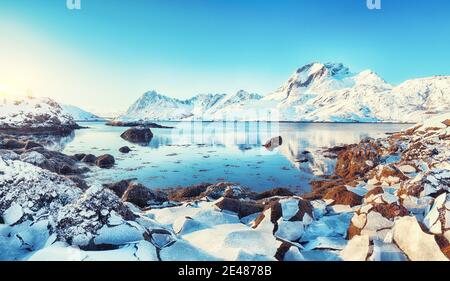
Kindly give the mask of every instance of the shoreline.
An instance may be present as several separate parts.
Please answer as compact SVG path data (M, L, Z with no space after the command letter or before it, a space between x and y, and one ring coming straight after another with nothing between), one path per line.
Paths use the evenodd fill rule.
M365 139L358 143L328 149L327 153L334 152L337 161L334 173L325 179L311 182L312 192L300 196L282 188L256 193L237 184L223 182L160 190L152 190L130 179L100 186L87 186L82 177L86 170L77 170L82 155L70 156L46 150L34 144L31 149L19 148L1 151L0 166L6 170L0 177L24 169L36 174L39 180L29 184L40 190L40 181L46 182L46 189L62 181L71 188L55 189L56 194L76 193L74 200L54 211L65 220L50 228L64 244L78 247L80 255L91 256L109 249L119 251L134 245L169 253L155 258L159 260L177 259L180 249L192 249L191 259L202 257L206 260L244 260L263 256L269 260L309 260L314 258L320 260L384 260L388 257L397 260L448 260L450 256L450 233L446 226L450 216L445 214L436 222L431 218L442 211L440 206L449 203L450 166L447 157L450 138L447 119L426 125L420 125L380 139ZM11 186L7 184L0 189L0 210L5 214L20 212L18 216L3 215L2 223L8 223L13 230L16 224L40 219L34 216L34 211L25 216L26 211L19 201L14 204L4 199L6 194L20 194L17 186ZM230 249L220 243L238 237L239 247ZM119 238L113 234L118 227L128 229L126 237ZM418 243L425 249L435 249L430 252L416 252L412 246ZM96 213L105 208L109 211L97 217L83 215L90 212ZM210 248L211 239L219 239L219 251ZM60 169L48 164L56 161L69 168ZM157 243L156 233L172 243ZM59 194L50 202L39 201L43 208L58 198ZM55 179L49 182L45 181L51 173ZM413 231L418 239L405 234ZM37 254L47 253L45 246ZM427 169L420 162L427 163Z

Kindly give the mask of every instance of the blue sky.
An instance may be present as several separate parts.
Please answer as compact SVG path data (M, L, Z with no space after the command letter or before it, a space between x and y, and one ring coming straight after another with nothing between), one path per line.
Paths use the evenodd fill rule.
M62 102L71 103L99 112L123 110L144 92L153 89L171 96L182 98L205 92L233 92L241 89L266 95L283 83L295 69L311 61L341 61L355 71L372 69L389 82L398 83L411 78L435 75L450 75L450 33L449 0L382 0L382 10L367 10L366 0L93 0L82 0L82 9L78 11L66 9L65 0L0 0L0 87L32 90L35 95L51 96Z

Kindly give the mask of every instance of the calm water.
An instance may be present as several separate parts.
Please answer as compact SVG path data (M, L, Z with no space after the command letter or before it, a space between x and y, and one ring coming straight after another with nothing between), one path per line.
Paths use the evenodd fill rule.
M61 140L59 149L68 154L83 153L91 153L97 155L108 153L116 157L116 167L106 170L93 167L89 180L98 180L106 182L128 178L136 178L142 183L151 188L160 188L192 185L197 183L226 181L239 183L258 191L279 187L286 187L298 192L309 190L309 181L332 171L334 164L333 160L323 157L321 150L336 145L354 143L365 137L384 137L386 132L395 132L410 126L398 124L326 124L292 123L240 122L164 122L160 124L176 127L172 129L152 129L154 137L148 146L134 145L120 138L120 134L127 128L105 126L104 123L79 123L90 128L77 131L72 136ZM283 136L283 144L271 152L261 146L269 139L276 136ZM128 154L122 154L117 150L127 144L133 151ZM298 159L304 157L303 151L310 151L308 163L299 163Z

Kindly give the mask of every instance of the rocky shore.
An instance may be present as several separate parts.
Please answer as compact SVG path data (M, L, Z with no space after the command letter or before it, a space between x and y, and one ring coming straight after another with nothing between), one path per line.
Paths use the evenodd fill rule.
M328 261L333 260L384 261L449 260L450 253L450 113L382 139L364 139L360 143L329 149L326 154L337 159L335 171L324 180L311 182L313 192L299 196L283 187L257 194L235 183L213 183L166 190L153 190L132 180L125 180L115 183L89 186L83 181L84 174L93 164L106 169L115 163L108 155L99 156L80 154L70 156L43 148L42 144L9 138L1 140L0 153L0 260L210 260Z

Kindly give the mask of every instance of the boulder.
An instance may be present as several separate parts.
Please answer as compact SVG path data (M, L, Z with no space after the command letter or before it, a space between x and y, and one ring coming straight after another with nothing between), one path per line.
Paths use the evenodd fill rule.
M146 144L147 144L152 140L153 136L153 134L149 128L145 127L132 127L121 134L121 138L133 143Z
M408 257L411 261L448 261L447 257L442 253L433 235L423 232L416 218L407 216L408 217L403 217L396 220L393 230L393 239L398 246Z
M359 205L362 203L362 197L350 191L344 186L338 186L333 188L332 188L326 192L326 193L323 197L323 199L329 199L333 200L333 204L338 205L350 205L351 207Z
M145 208L155 204L160 204L168 200L167 195L161 192L156 192L149 189L141 184L131 184L124 193L122 197L122 201L129 202L141 208Z
M361 236L357 235L352 238L341 252L340 254L341 258L345 261L364 261L366 260L369 253L369 237L366 235Z
M198 198L199 197L207 190L208 186L212 185L208 183L204 184L201 184L187 187L183 188L178 188L169 192L169 199L172 201L184 201Z
M83 153L81 153L73 155L73 158L77 160L78 161L80 161L87 155Z
M121 198L129 186L132 181L131 179L126 179L128 180L121 180L121 181L109 184L104 184L103 186L113 191L117 196Z
M131 150L128 146L124 146L120 148L119 147L119 152L124 153L125 153L125 154L130 152Z
M219 201L215 204L219 209L233 212L238 214L239 218L242 218L252 214L258 213L263 211L264 207L265 206L261 204L256 202L239 200L238 199L228 198L224 197Z
M27 150L37 147L44 147L40 144L32 141L27 141L24 147L25 150Z
M94 164L96 162L97 158L95 155L91 154L88 154L84 156L81 160L81 162L87 163L90 164Z
M97 158L95 162L98 167L103 168L110 168L114 166L115 162L115 160L113 156L109 154L105 154L98 157Z
M12 150L15 149L21 149L25 147L26 145L26 143L15 139L6 139L2 142L4 143L0 146L4 149Z

